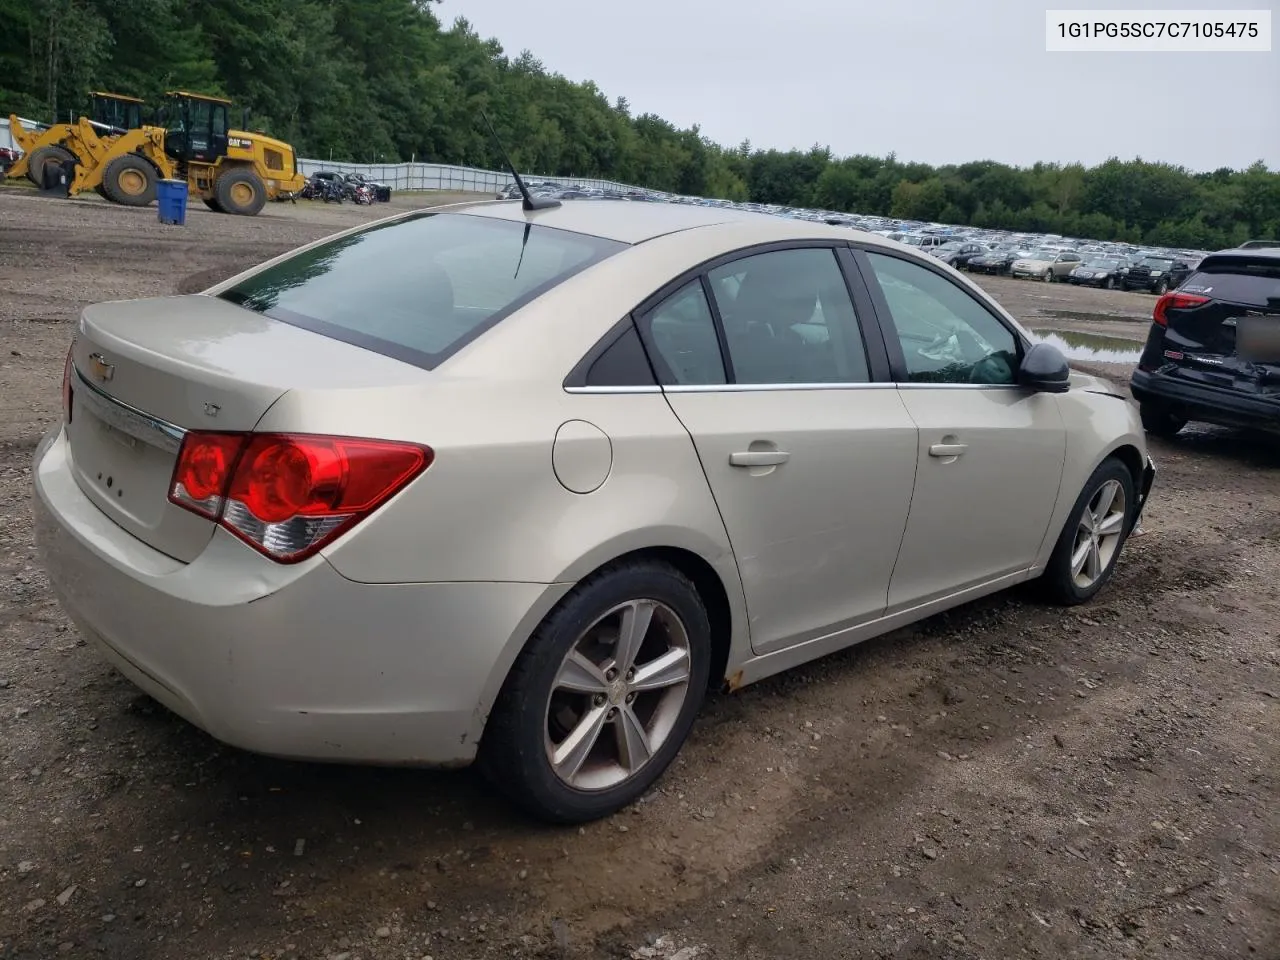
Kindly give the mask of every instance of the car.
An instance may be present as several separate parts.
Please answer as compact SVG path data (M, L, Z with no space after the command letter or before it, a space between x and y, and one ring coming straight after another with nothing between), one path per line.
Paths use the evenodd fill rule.
M36 447L33 472L37 543L52 586L84 637L140 689L223 742L263 754L324 761L459 766L475 761L494 786L540 819L573 823L605 816L642 796L677 754L709 689L734 689L1007 586L1032 581L1060 604L1084 603L1105 586L1155 477L1135 404L1104 381L1071 370L1057 349L1034 341L996 301L949 267L889 240L822 224L701 206L572 202L549 207L487 201L412 211L321 240L197 293L86 306L65 364L64 415Z
M968 271L994 275L1008 274L1013 263L1019 259L1030 255L1034 252L1024 247L1000 247L987 253L979 254L969 259L965 266Z
M1065 279L1081 262L1080 254L1070 251L1062 251L1043 247L1028 256L1013 261L1010 267L1010 275L1015 278L1027 278L1038 279L1048 282Z
M21 156L21 151L15 148L0 146L0 174L4 174Z
M1131 392L1139 404L1146 431L1161 437L1173 437L1190 421L1280 432L1280 248L1237 248L1208 255L1176 291L1167 292L1157 301L1145 347L1131 381Z
M959 269L963 268L973 257L989 252L988 248L982 244L975 242L954 240L931 249L930 254L941 261Z
M1069 283L1077 285L1084 285L1100 287L1104 289L1112 289L1116 284L1119 271L1122 265L1120 260L1112 258L1094 258L1084 262L1070 271L1066 278Z
M1170 256L1156 255L1147 256L1131 267L1122 279L1122 289L1129 290L1141 289L1161 296L1171 289L1176 289L1193 269L1187 261Z

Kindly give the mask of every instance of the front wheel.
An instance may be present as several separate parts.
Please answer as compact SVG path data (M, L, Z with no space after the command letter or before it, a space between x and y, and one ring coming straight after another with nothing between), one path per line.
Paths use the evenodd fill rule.
M1052 270L1046 270L1042 277L1043 282L1050 283L1054 281L1054 276Z
M634 562L611 567L581 583L540 626L518 658L504 686L480 745L479 766L491 784L532 815L554 823L578 823L606 816L638 799L668 767L687 737L706 692L711 656L710 629L706 611L693 584L676 569L658 562Z
M259 214L266 202L266 189L261 179L252 170L245 168L233 168L220 175L215 184L213 197L222 211L234 215L253 216Z
M1091 599L1110 578L1130 529L1136 506L1134 479L1126 466L1117 459L1108 458L1095 471L1086 483L1073 507L1041 579L1042 592L1052 601L1064 605L1076 605Z
M1161 280L1156 284L1153 292L1158 296L1164 295L1169 290L1169 283L1165 280Z

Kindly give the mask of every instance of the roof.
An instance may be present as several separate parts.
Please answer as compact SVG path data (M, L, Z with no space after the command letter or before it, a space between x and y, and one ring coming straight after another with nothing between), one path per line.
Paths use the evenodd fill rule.
M1254 263L1275 261L1280 266L1280 247L1262 248L1230 248L1211 253L1200 262L1200 267L1205 268L1235 261L1241 261Z
M166 96L176 96L220 103L229 105L233 102L228 99L218 96L179 90L166 91Z
M734 222L768 223L777 225L779 239L800 235L830 235L849 238L853 231L846 227L833 227L820 223L792 220L768 214L709 206L598 199L570 199L562 202L560 206L525 213L520 200L481 202L465 207L468 214L522 222L526 221L630 244L637 244L663 235L690 229Z
M141 104L145 102L143 99L127 95L112 92L102 91L91 91L90 96L108 98L122 101Z

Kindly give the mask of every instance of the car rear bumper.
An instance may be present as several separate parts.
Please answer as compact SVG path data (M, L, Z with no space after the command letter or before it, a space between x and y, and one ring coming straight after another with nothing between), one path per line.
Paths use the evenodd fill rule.
M68 445L60 428L41 441L33 466L37 544L52 585L68 615L115 667L145 692L221 741L251 751L289 758L396 764L459 765L472 761L493 696L524 637L568 587L521 583L361 584L345 578L320 556L290 567L273 563L219 529L198 559L186 565L156 551L117 526L82 493L71 472Z
M1280 429L1280 398L1269 399L1220 388L1188 382L1171 377L1138 369L1134 371L1131 381L1131 393L1140 402L1158 402L1185 419L1223 425L1276 431Z

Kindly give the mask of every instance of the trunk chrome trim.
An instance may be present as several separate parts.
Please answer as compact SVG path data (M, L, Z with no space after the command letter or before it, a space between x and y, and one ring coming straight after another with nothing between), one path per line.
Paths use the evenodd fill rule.
M112 427L149 444L174 454L179 452L187 431L183 428L149 414L109 395L87 380L81 372L73 366L80 398L91 406L96 416Z

